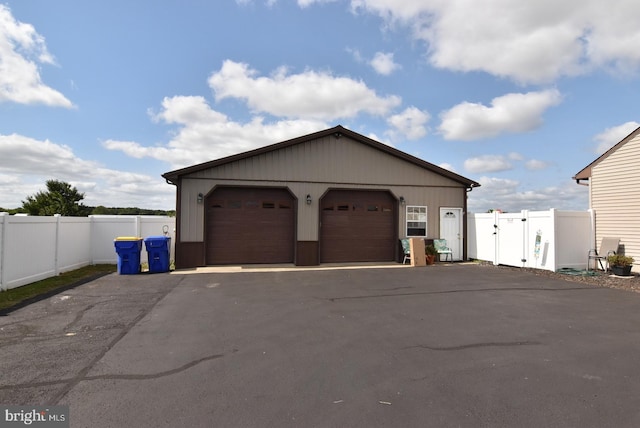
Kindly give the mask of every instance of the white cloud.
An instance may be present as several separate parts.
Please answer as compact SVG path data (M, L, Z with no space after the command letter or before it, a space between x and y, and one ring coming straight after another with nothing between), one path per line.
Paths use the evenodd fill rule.
M314 120L334 120L340 118L350 118L362 113L380 116L386 114L393 108L399 105L401 101L397 96L380 97L364 83L347 77L336 77L327 72L319 72L308 70L298 74L289 74L285 67L278 68L270 77L258 76L258 71L250 69L247 64L225 60L221 69L210 76L208 82L214 93L216 101L231 98L244 100L254 113L265 113L280 117Z
M468 207L469 211L477 213L486 212L490 209L500 209L506 212L519 212L523 210L538 211L548 210L552 208L563 210L578 210L583 211L588 209L588 187L576 185L574 181L568 180L557 186L539 188L526 190L521 188L521 183L515 180L495 178L484 176L477 181L482 185L469 193Z
M507 77L521 83L546 83L563 76L573 76L601 68L622 72L637 72L640 67L640 27L636 19L640 14L640 2L633 0L614 0L607 2L599 0L568 0L561 2L546 0L516 3L505 0L351 0L351 8L355 13L366 12L379 15L389 23L411 28L414 38L425 42L431 63L436 67L459 71L483 71L496 76Z
M164 98L159 112L150 112L152 120L177 126L168 143L154 146L145 146L135 141L105 140L102 145L107 149L121 151L131 157L140 158L148 157L168 162L172 168L178 168L235 154L331 127L325 120L351 117L363 113L384 115L400 103L400 98L392 96L381 99L361 82L350 79L312 71L291 75L283 67L269 77L259 77L247 65L227 60L219 71L210 76L209 83L217 100L232 98L244 100L255 113L247 123L236 122L224 114L213 109L203 96L177 96ZM408 137L413 138L426 132L424 125L429 119L428 114L411 107L392 119L397 131ZM259 112L285 118L273 120L263 117Z
M630 121L623 124L605 129L603 132L595 136L593 140L597 142L596 154L600 155L604 153L627 136L628 135L637 128L640 127L640 123L634 121Z
M253 4L255 0L235 0L237 4L241 6L245 6ZM264 0L264 4L268 7L272 7L276 4L278 0Z
M547 168L548 168L549 164L546 162L540 160L532 159L530 160L529 160L525 163L525 167L529 170L533 170L534 171L539 170L543 170Z
M347 47L345 50L353 56L354 60L358 63L364 63L369 65L379 74L387 76L391 74L395 71L402 68L401 65L395 62L393 53L376 52L373 58L369 60L365 58L359 50Z
M362 63L366 62L366 60L358 49L348 47L344 49L347 53L351 54L354 59L357 63Z
M401 68L401 66L394 62L394 54L390 53L376 52L373 59L370 62L370 64L378 74L387 76L391 74L395 71Z
M490 107L477 103L463 102L444 112L440 116L442 121L439 130L447 140L461 140L468 141L494 137L504 132L516 133L530 131L542 125L542 114L550 107L558 104L561 100L561 94L556 90L546 90L539 92L530 92L522 94L516 93L509 94L493 99Z
M391 116L387 121L394 129L393 134L398 133L410 140L414 140L424 137L427 133L427 129L426 125L430 119L428 112L422 111L415 107L409 107L399 114Z
M456 171L452 164L446 163L442 163L438 165L438 166L442 168L452 172L456 172Z
M266 124L263 118L255 117L248 123L235 122L223 114L211 109L204 98L199 96L176 96L163 99L161 111L152 115L153 120L179 126L166 145L154 146L144 146L136 142L109 140L102 143L104 147L111 150L119 150L132 157L139 158L148 157L168 162L174 169L235 154L328 128L326 123L319 121L295 120L284 120Z
M297 0L298 5L302 8L304 8L310 6L314 4L322 4L329 3L337 1L338 0Z
M86 205L125 206L137 206L143 208L165 209L172 206L174 189L158 177L106 168L96 162L82 159L76 156L68 146L54 143L48 140L43 141L16 134L0 135L0 206L7 208L18 208L27 196L44 189L46 179L59 179L70 183L86 194L83 201Z
M476 173L497 172L509 170L513 168L510 162L504 156L496 155L485 155L465 160L464 165L465 170L471 173Z
M512 152L505 156L499 155L485 155L467 159L464 164L465 170L471 173L477 173L500 172L515 169L511 161L518 162L524 161L524 157L520 153ZM546 162L534 159L529 159L524 164L525 168L532 171L545 169L549 166Z
M55 64L53 57L47 50L44 37L37 33L33 26L16 20L7 6L0 4L0 102L6 101L24 104L40 104L70 108L73 107L72 103L61 93L42 83L37 63L46 64Z

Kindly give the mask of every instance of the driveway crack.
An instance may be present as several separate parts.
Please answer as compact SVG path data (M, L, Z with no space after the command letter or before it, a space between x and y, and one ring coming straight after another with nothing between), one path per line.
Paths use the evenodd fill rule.
M217 359L224 357L224 354L214 354L192 361L177 368L156 373L146 374L109 374L90 376L85 376L81 378L73 378L36 382L31 382L22 384L4 385L0 385L0 390L8 390L22 388L29 388L47 386L62 384L73 382L76 384L83 381L104 380L140 380L161 378L182 372L204 362Z
M560 288L547 288L525 287L514 287L512 288L493 288L471 289L462 289L438 291L413 292L407 293L386 293L355 296L333 297L327 298L325 299L334 302L344 300L350 300L376 298L393 297L400 297L424 295L435 295L442 294L465 293L491 292L534 291L550 292L565 291L590 290L601 290L605 288L574 287Z
M495 347L508 347L525 346L540 345L542 342L532 341L516 341L512 342L483 342L473 343L461 345L441 347L440 346L420 345L409 346L401 349L405 350L408 349L414 349L418 348L425 349L433 351L455 351L468 349L472 348Z
M82 381L103 380L107 379L110 380L136 380L155 379L172 375L186 370L204 362L217 359L224 357L224 354L216 354L208 356L190 362L177 368L152 374L107 374L103 375L87 376L82 379Z

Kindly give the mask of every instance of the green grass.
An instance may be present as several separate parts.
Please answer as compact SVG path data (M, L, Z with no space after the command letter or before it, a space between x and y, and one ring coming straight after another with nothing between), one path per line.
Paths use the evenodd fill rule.
M9 290L0 292L0 311L6 310L18 305L30 299L36 298L43 295L53 293L57 290L71 287L77 283L109 273L116 272L117 268L115 264L101 264L88 266L75 270L62 273L58 276L49 278L26 285Z

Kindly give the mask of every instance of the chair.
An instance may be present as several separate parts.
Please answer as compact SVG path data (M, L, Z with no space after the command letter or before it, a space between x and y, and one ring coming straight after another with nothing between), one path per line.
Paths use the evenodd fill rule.
M452 251L448 246L447 248L447 243L445 239L434 239L433 242L435 248L438 254L438 258L440 261L440 255L445 254L445 262L449 257L449 261L452 262Z
M404 254L403 264L405 264L407 260L411 260L410 246L409 239L400 239Z
M600 266L603 271L608 271L609 267L607 257L610 255L614 255L617 253L619 244L619 238L603 237L600 246L600 250L593 249L589 250L588 257L587 266L587 270L591 269L590 268L590 263L592 259L596 260ZM603 266L603 260L606 263Z

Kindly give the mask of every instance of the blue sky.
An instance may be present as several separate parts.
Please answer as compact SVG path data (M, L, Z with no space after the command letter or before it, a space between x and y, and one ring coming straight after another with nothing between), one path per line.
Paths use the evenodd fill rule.
M640 125L637 103L640 85L640 3L635 0L581 0L518 2L500 0L273 0L160 1L0 0L0 207L16 208L26 196L43 189L46 179L66 180L86 194L84 204L169 209L175 208L175 188L160 178L162 173L325 129L339 124L483 184L469 194L469 212L484 212L494 207L507 211L559 209L587 210L589 189L570 180L572 176Z

